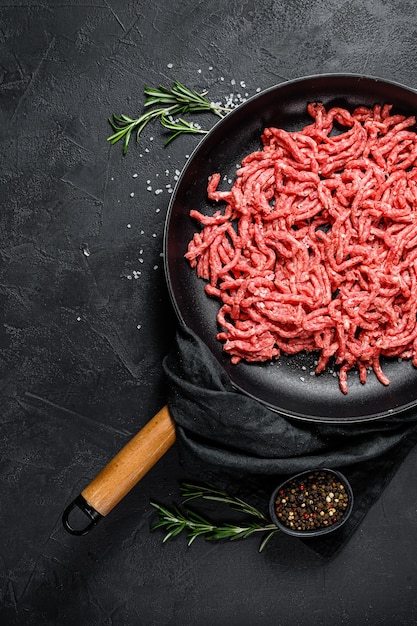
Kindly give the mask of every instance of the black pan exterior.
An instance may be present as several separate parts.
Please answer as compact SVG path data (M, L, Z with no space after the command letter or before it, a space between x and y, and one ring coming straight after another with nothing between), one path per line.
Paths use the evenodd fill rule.
M204 292L205 281L199 279L184 258L188 244L199 225L188 216L192 207L204 213L216 209L207 199L207 182L210 175L219 172L228 179L234 179L236 168L244 156L261 146L260 136L266 126L282 127L289 131L298 130L311 121L306 112L307 102L322 101L326 107L341 106L351 110L359 105L393 104L393 112L412 115L417 113L417 93L405 86L371 77L333 74L307 77L275 86L252 98L221 120L200 143L192 155L182 173L170 203L166 222L164 246L165 267L168 286L178 317L202 339L227 373L235 387L284 415L303 420L335 423L374 420L407 410L417 404L417 370L409 361L382 360L383 369L392 382L385 388L371 372L365 385L360 384L357 369L348 374L349 393L346 397L341 393L335 371L327 371L319 376L314 375L316 355L303 353L290 357L283 356L277 361L272 363L232 365L216 336L219 329L216 320L219 303ZM226 180L224 188L230 188L230 183Z

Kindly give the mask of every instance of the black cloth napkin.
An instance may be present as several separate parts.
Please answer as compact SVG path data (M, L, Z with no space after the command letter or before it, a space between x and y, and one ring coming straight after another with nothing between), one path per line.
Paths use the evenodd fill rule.
M287 418L234 388L226 374L205 344L187 327L179 325L173 347L163 362L168 381L168 405L177 428L177 442L180 460L184 471L195 479L212 483L242 497L249 497L266 510L272 489L289 476L306 470L325 467L342 471L351 483L354 493L354 507L351 517L340 529L323 537L307 539L306 543L324 557L334 556L347 541L393 476L408 452L417 442L417 412L411 410L385 419L349 424L335 424L308 422Z

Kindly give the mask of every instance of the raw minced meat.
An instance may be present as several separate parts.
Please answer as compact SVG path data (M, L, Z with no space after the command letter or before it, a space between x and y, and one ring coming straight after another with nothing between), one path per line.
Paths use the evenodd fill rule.
M218 319L221 329L217 336L234 364L240 361L257 362L279 358L281 353L292 355L303 351L320 353L315 373L323 372L332 356L337 364L341 391L347 393L347 372L356 366L362 383L366 382L368 368L372 368L382 384L390 384L380 365L381 356L411 359L417 366L417 326L416 322L417 292L417 135L413 129L415 118L391 113L391 105L357 108L352 112L336 106L327 110L321 103L311 103L307 108L313 122L295 133L276 128L265 128L262 137L262 148L243 159L231 190L219 191L220 173L212 174L208 186L208 199L226 204L224 210L206 216L193 209L190 213L202 226L189 244L186 257L199 276L207 281L206 293L220 300Z

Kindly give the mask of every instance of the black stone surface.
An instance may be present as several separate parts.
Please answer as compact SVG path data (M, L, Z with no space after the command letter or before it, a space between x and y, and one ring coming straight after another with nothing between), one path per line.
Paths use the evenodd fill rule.
M183 478L175 446L91 534L81 538L69 536L60 524L63 508L166 401L166 389L161 363L171 343L176 324L165 286L161 256L164 219L170 196L168 190L198 140L193 137L180 138L166 148L159 126L146 129L138 145L132 143L126 156L105 141L109 133L107 118L113 113L140 114L145 85L169 84L176 78L199 91L208 88L213 99L225 99L230 93L248 95L277 83L313 73L342 72L366 73L417 87L415 2L396 0L197 1L193 0L34 2L0 2L0 199L0 362L1 366L0 457L0 621L1 625L86 626L251 626L270 625L417 625L416 580L416 449L412 451L343 551L328 561L294 538L279 536L259 556L257 539L221 544L196 541L189 549L183 536L162 545L162 534L148 532L155 514L148 500L177 501L179 481Z

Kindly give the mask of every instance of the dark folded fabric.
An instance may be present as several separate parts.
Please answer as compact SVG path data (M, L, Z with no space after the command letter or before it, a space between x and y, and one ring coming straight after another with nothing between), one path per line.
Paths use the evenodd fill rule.
M407 453L417 441L417 411L409 411L378 420L345 424L306 422L285 417L254 399L235 390L228 377L207 347L189 328L179 325L173 348L163 362L169 383L168 404L177 427L177 440L180 459L185 472L196 479L210 482L246 497L251 496L266 508L272 488L290 475L311 469L325 467L341 470L351 482L355 498L353 514L341 529L322 538L307 540L308 545L324 556L333 556L346 542L395 473Z

